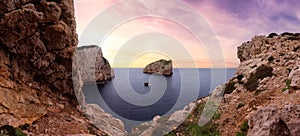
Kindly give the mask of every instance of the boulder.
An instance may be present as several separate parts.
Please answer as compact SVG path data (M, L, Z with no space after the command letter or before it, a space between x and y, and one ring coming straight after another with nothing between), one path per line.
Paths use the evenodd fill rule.
M292 70L289 75L289 80L290 78L291 82L290 86L294 88L300 89L300 69L299 68L295 70Z
M156 61L149 64L144 68L143 72L146 73L150 74L154 73L163 75L167 76L171 76L173 74L172 69L172 60L166 60L162 59L157 61Z
M111 115L105 112L102 108L95 104L87 104L85 107L85 113L86 115L93 124L98 128L102 130L109 135L114 136L123 136L127 135L127 132L125 130L125 128L123 122L120 120L115 118Z
M299 119L300 111L300 105L287 105L282 109L280 109L275 106L270 106L263 108L259 110L255 113L254 114L252 118L250 118L248 124L250 124L250 130L248 131L248 135L253 136L251 135L270 136L287 135L296 136L300 135L300 117Z

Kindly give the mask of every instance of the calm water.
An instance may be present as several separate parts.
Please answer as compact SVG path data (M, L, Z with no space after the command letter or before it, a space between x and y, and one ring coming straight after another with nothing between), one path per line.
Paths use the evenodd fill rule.
M152 74L154 75L144 74L142 69L114 69L116 77L113 80L108 82L104 85L85 84L83 88L87 103L95 103L101 106L105 111L122 120L125 124L126 129L130 130L132 126L136 125L144 121L149 121L156 115L161 115L170 114L177 110L181 109L186 105L198 98L206 96L218 85L223 83L234 75L236 69L174 69L172 76L168 77ZM143 82L149 82L149 86L145 87Z

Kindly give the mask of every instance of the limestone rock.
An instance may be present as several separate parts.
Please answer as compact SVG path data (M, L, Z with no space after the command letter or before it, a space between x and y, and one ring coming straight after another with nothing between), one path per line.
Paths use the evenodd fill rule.
M290 78L291 82L290 86L295 88L300 89L300 69L299 68L295 70L292 70L289 75L289 80Z
M0 90L0 110L1 118L0 125L11 125L15 127L26 123L30 124L39 119L46 114L49 103L57 103L57 96L67 94L72 96L72 56L77 44L76 25L74 15L74 5L73 0L62 0L49 2L45 0L38 1L34 0L5 0L0 2Z
M170 115L159 116L155 116L152 121L143 123L133 128L132 127L132 131L131 135L151 136L161 135L165 135L167 134L179 126L188 116L196 107L196 102L192 102L181 110L176 111Z
M96 83L107 81L105 80L110 80L112 79L114 75L110 65L108 61L104 58L100 47L91 45L93 46L87 46L79 47L77 51L76 55L78 55L78 62L80 66L80 70L81 78L83 81L83 82L92 83L98 82Z
M270 136L287 135L296 136L300 134L300 127L299 129L300 121L299 115L300 113L300 106L298 105L286 105L284 109L280 109L275 106L271 106L263 108L257 111L249 121L248 123L250 124L250 129L248 135L253 135Z
M87 104L85 107L86 112L85 113L91 122L98 128L102 130L108 134L108 135L115 136L123 136L127 135L127 132L125 130L125 128L123 123L121 120L111 117L113 116L107 113L97 105L95 104Z
M143 72L146 73L153 74L151 73L161 74L167 76L171 76L173 74L172 69L172 60L167 60L169 61L162 59L157 61L156 61L149 64L144 68Z
M283 109L284 105L292 105L292 107L299 104L299 91L300 87L299 81L300 73L299 69L300 59L299 51L300 47L300 33L284 33L279 35L275 34L271 34L268 36L257 36L239 46L238 49L237 55L241 62L238 68L237 68L235 76L226 83L225 93L229 90L230 93L226 94L225 95L219 109L223 113L221 119L217 122L226 128L220 127L218 129L221 135L233 135L239 131L241 123L248 119L250 127L247 135L283 135L287 134L294 135L299 135L298 130L294 127L299 125L297 123L296 112L293 116ZM235 105L242 102L246 105L238 110ZM287 122L294 119L293 123L289 123ZM257 108L259 107L267 107L265 108ZM282 116L284 112L286 115ZM286 91L282 93L285 89Z

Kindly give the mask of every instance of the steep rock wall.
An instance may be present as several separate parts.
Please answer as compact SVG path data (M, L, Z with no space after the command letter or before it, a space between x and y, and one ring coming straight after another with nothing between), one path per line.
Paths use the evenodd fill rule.
M79 61L81 66L80 68L81 80L82 78L83 82L91 83L95 82L99 83L103 83L107 80L111 80L114 76L113 70L112 69L108 61L104 58L100 47L91 45L93 46L83 46L78 48L77 52L78 58L80 58L81 61Z
M281 116L284 111L282 108L287 107L299 107L300 102L299 77L300 55L300 34L296 33L285 33L278 35L273 33L268 36L256 36L249 41L244 43L238 47L238 56L241 62L240 66L236 69L236 75L226 83L224 100L221 104L219 109L223 113L221 119L217 121L220 126L227 126L225 127L219 127L221 135L229 135L237 133L248 133L248 135L282 135L286 134L295 135L299 135L299 122L299 118L294 118L299 113L292 112L287 115ZM241 132L240 128L245 121L249 125L249 130L245 132ZM281 130L281 131L274 130L275 127ZM288 120L294 120L292 123ZM273 108L277 110L269 110Z
M4 0L0 2L0 80L0 125L4 125L8 124L16 127L17 126L27 123L29 124L46 114L50 107L56 104L58 95L71 94L72 90L72 56L77 44L77 36L75 28L76 27L74 15L74 5L73 0L55 0L51 1L41 0Z

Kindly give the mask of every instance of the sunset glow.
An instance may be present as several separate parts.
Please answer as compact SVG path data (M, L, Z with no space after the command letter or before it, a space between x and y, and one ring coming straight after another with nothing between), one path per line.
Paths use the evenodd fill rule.
M239 61L236 54L236 47L249 40L255 35L266 35L272 32L280 33L288 31L293 32L299 31L300 16L300 12L296 5L300 4L297 0L287 1L273 0L275 1L261 0L246 1L226 0L227 1L219 0L184 0L184 2L196 10L204 17L215 33L214 37L218 39L222 48L224 58L210 58L207 51L201 40L196 38L191 32L181 25L164 18L150 16L137 18L118 25L116 28L109 33L105 41L93 41L87 44L95 44L100 46L104 55L114 67L143 67L150 62L162 58L175 60L166 53L153 52L135 53L135 47L140 46L149 46L156 45L161 47L161 50L168 50L174 52L179 55L176 59L175 63L175 67L212 67L210 61L221 61L223 59L226 61L225 67L238 67ZM82 33L88 25L90 21L94 19L99 13L119 2L119 0L75 0L77 27L77 31L80 39ZM146 41L139 40L139 36L148 33L157 33L167 36L162 38L158 36ZM122 63L114 63L115 56L120 53L126 58L130 60L130 65L125 61ZM182 16L192 20L189 20L192 25L200 24L192 19L194 17ZM180 57L183 48L191 57ZM167 12L174 15L182 14L175 9ZM124 8L124 12L119 15L135 11L128 8ZM182 49L176 48L170 48L170 44L178 44ZM95 31L101 31L101 22L99 28L95 28ZM131 44L128 48L124 48L124 44ZM86 43L79 42L79 46L84 46ZM136 8L142 8L138 5L135 5ZM134 37L137 41L131 41ZM224 67L223 65L213 67Z

